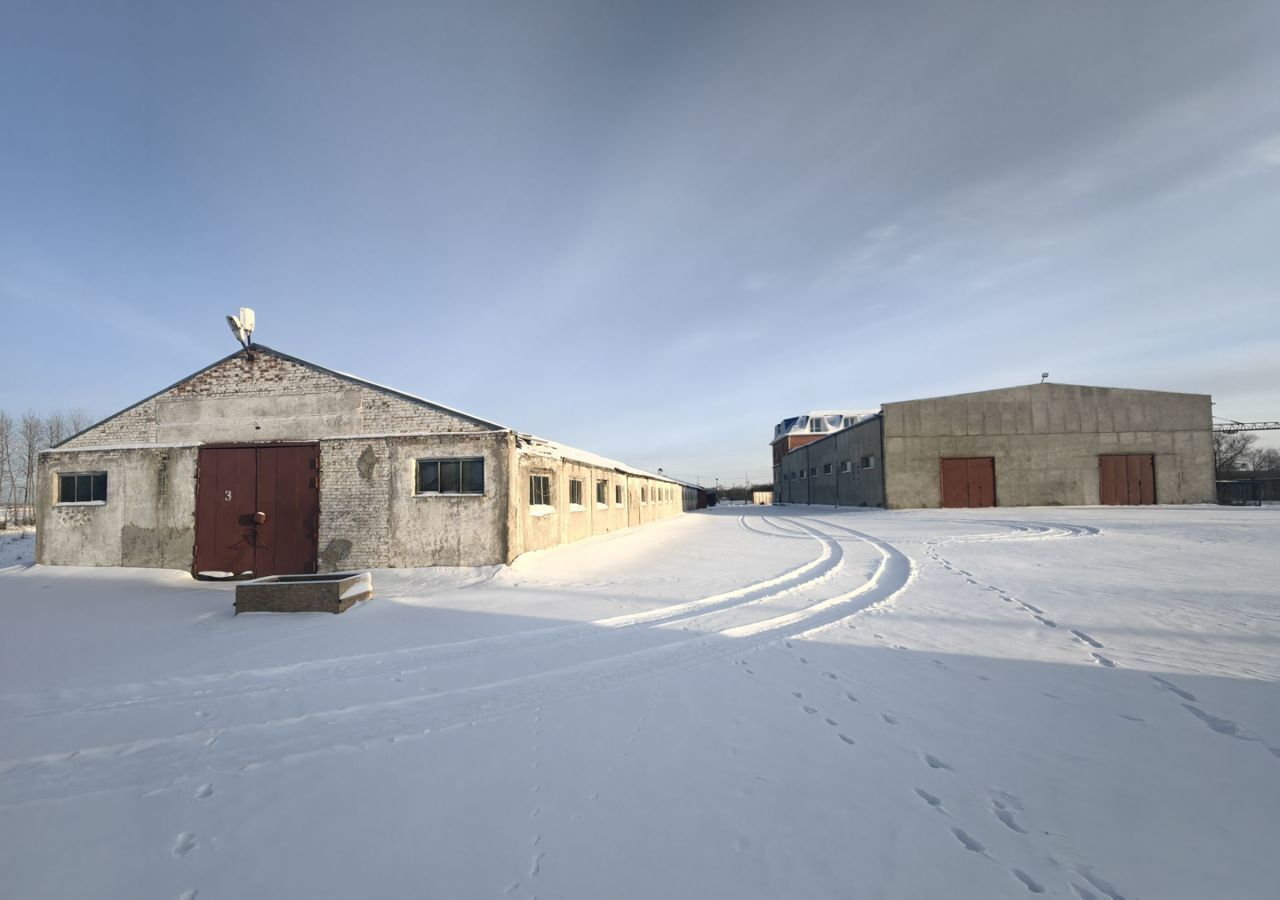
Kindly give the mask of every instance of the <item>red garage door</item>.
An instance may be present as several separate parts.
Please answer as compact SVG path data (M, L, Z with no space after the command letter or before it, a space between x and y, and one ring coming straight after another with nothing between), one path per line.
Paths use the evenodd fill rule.
M251 573L257 576L315 573L318 551L318 448L314 445L299 446L200 448L198 460L195 571L240 574Z
M990 507L996 506L994 468L994 459L990 457L975 458L942 458L941 465L942 505L947 508Z
M1128 455L1103 455L1099 457L1100 503L1107 505L1134 505L1155 503L1154 459L1152 454L1132 454Z

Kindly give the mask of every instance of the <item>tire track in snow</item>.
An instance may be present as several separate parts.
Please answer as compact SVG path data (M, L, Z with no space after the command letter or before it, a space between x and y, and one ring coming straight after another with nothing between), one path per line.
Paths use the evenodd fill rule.
M861 611L888 603L914 578L914 564L895 547L845 528L866 540L882 554L874 575L856 588L818 602L802 610L653 647L492 682L418 696L376 701L287 717L49 754L0 761L0 808L106 791L166 783L190 778L192 761L198 761L205 770L229 772L340 749L358 750L376 744L399 741L500 718L516 712L606 692L675 671L707 664L793 635L813 633Z
M836 539L815 532L806 538L818 542L821 552L811 561L772 577L728 591L651 610L602 618L587 622L447 643L331 658L257 669L63 691L0 695L0 720L126 710L273 694L326 681L384 677L392 670L401 675L412 675L479 661L495 654L533 649L585 638L598 638L616 630L691 621L716 612L753 605L821 583L835 573L843 563L844 550ZM69 710L65 704L80 696L90 701ZM44 703L32 710L31 703Z

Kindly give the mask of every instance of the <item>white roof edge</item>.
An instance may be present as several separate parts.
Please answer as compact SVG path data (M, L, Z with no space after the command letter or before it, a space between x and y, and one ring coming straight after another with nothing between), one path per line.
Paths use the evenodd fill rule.
M57 446L43 449L39 451L40 455L51 454L74 453L97 451L114 451L152 449L174 449L197 448L203 445L199 442L179 442L177 443L142 443L95 445L76 447Z
M528 446L519 448L523 451L534 447L535 452L540 449L562 458L576 461L600 468L612 469L634 475L690 487L698 487L663 474L650 472L598 454L576 448L530 434L517 432L518 439L526 441Z
M342 435L324 435L315 438L293 439L274 441L256 441L244 442L246 446L266 446L274 443L292 444L346 440L372 440L393 438L456 437L479 436L511 433L511 429L500 428L474 431L410 432ZM241 443L233 440L214 439L199 442L107 444L70 447L59 446L42 449L39 454L154 449L176 449L199 448L204 446Z

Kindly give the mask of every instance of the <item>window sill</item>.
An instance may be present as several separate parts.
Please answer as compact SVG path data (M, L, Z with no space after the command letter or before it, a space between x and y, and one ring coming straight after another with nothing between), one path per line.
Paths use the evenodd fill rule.
M530 515L534 517L542 517L550 515L554 515L556 511L554 507L549 505L534 505L530 507Z
M596 502L595 507L597 509L608 509L608 504Z
M412 495L417 498L448 497L475 497L477 498L486 496L483 492L423 492Z
M585 510L585 506L578 504L571 503L569 507L571 512L580 512Z
M66 502L55 502L54 507L101 507L107 505L107 501L68 501Z

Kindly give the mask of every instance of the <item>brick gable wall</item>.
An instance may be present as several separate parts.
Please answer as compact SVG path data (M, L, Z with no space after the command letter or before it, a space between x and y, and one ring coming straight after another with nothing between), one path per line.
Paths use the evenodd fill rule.
M419 403L276 356L269 351L259 350L252 361L241 353L192 377L68 441L60 449L67 450L116 445L144 445L269 440L305 440L363 434L474 432L493 430L487 426L447 410Z

